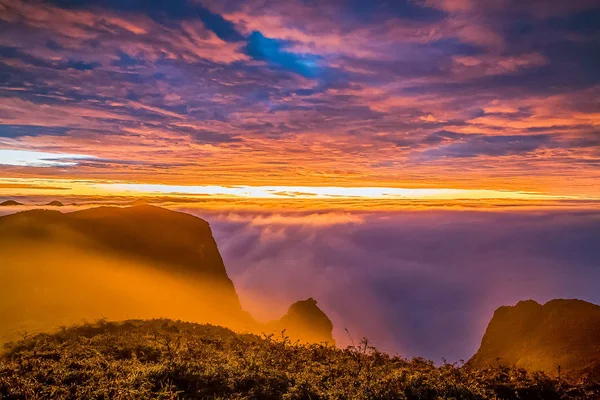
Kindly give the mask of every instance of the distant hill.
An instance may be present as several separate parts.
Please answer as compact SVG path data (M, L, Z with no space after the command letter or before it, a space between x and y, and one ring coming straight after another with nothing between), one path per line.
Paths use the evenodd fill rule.
M46 206L61 207L65 206L64 205L62 202L55 200L46 204Z
M0 206L18 206L23 205L23 204L13 200L7 200L5 201L0 203Z
M31 210L0 217L0 277L0 342L4 337L13 338L18 332L46 330L87 319L103 317L114 319L164 317L217 324L240 330L259 332L270 329L258 323L242 308L232 281L229 277L208 223L194 216L149 205L131 207L102 207L67 213L51 210ZM322 325L312 326L313 319L307 318L304 331L295 317L282 324L278 324L276 328L291 326L290 337L306 339L313 337L309 332L322 330ZM309 310L312 315L322 314L315 302Z
M135 200L127 203L124 205L133 206L138 206L149 205L150 203L150 202L144 199L137 199Z
M489 324L477 353L469 360L468 365L479 368L496 364L514 365L534 371L539 370L556 376L560 365L561 375L586 376L600 381L600 306L579 300L567 300L559 299L550 301L542 305L532 300L522 301L515 306L501 307L496 310Z

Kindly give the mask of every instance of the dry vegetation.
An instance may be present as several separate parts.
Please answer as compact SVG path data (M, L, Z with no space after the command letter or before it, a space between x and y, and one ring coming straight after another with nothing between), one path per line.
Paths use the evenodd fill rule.
M600 386L591 383L560 380L536 373L531 374L515 368L475 370L448 364L437 367L431 362L423 359L408 360L384 354L369 346L366 341L344 350L325 345L303 345L291 342L285 337L242 335L221 327L163 320L135 321L116 323L103 321L63 329L56 333L32 336L8 345L0 361L0 398L13 399L58 398L80 399L129 398L266 399L568 399L600 399Z

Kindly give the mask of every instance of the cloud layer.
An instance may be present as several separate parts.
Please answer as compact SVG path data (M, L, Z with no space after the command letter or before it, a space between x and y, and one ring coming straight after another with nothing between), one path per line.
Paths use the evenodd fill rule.
M349 343L344 327L357 339L366 335L379 348L406 356L426 356L440 363L442 356L451 361L466 360L476 351L488 321L497 307L532 298L543 302L552 298L580 298L600 304L597 283L600 277L597 261L600 257L600 214L596 211L513 211L489 212L471 211L369 212L322 213L308 212L283 213L249 212L228 213L188 210L210 221L228 270L245 307L254 314L265 319L277 318L285 312L285 305L302 298L315 297L334 322L336 339L341 346Z
M491 4L468 0L326 1L172 1L54 0L50 1L0 0L0 148L50 153L90 155L72 165L0 165L0 176L117 179L148 183L444 187L528 190L559 194L599 195L600 155L599 60L594 50L600 45L600 9L594 1L547 2L502 0Z

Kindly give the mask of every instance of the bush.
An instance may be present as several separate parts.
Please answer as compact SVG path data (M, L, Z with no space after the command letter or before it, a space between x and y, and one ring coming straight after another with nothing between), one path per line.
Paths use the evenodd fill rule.
M140 398L174 399L178 398L201 399L509 399L600 399L600 388L590 383L556 379L540 373L531 373L515 368L500 367L493 369L477 370L446 363L438 368L433 362L418 358L409 360L384 354L371 347L366 340L346 349L338 349L326 344L303 344L290 342L283 334L280 338L236 333L221 327L165 320L135 321L116 323L103 321L63 329L54 334L42 334L9 344L0 359L0 399L58 398L67 399Z

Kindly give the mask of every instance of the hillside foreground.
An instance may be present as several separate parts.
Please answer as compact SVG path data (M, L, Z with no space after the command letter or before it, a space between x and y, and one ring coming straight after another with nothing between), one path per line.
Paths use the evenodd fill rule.
M380 353L364 340L346 349L339 349L329 344L303 344L291 341L283 332L279 335L238 334L223 327L160 319L117 322L100 321L62 329L55 333L24 336L22 340L8 344L0 359L0 398L13 399L51 398L66 399L132 398L253 399L575 399L600 399L600 385L589 382L560 379L511 367L477 369L450 364L435 366L433 362L418 358L409 360Z

